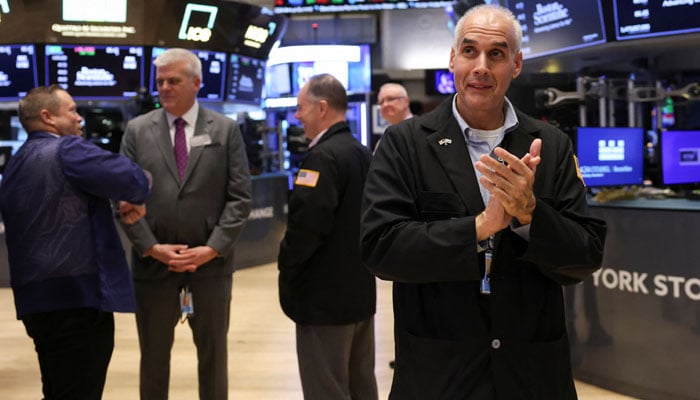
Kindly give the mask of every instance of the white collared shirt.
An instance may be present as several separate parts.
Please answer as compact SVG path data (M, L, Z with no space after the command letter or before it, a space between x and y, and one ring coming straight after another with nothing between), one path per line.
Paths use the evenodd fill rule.
M327 131L329 129L324 129L326 130L321 131L318 135L314 137L309 145L309 149L316 145L321 138Z
M185 127L185 132L187 148L189 154L191 147L191 140L194 135L195 128L199 109L199 105L196 100L192 107L180 117L186 122ZM166 116L168 123L171 141L171 143L174 143L174 139L175 131L176 127L174 122L178 117L166 111Z

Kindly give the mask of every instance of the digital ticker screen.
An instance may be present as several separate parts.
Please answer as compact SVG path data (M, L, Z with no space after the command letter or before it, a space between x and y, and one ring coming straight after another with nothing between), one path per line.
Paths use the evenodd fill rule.
M136 96L139 88L144 85L143 72L143 47L139 46L69 45L46 45L45 59L46 63L46 82L50 84L57 83L70 93L75 99L126 99Z
M508 1L507 7L513 12L521 24L523 32L522 45L522 52L525 59L554 54L607 42L606 41L605 28L600 0L585 1L577 0L560 0L556 1Z
M26 44L24 45L0 45L0 100L16 101L25 96L30 89L38 86L38 79L36 65L36 60L35 45Z
M616 35L617 40L623 40L657 36L695 32L700 32L700 2L691 0L660 1L656 0L614 0L614 7Z

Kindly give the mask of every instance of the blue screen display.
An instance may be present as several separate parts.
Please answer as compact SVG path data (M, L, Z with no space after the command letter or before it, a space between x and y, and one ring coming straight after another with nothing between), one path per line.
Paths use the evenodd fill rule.
M4 45L0 46L0 100L16 101L25 96L27 92L38 85L37 67L36 60L35 46L31 44L24 45Z
M683 185L700 183L700 131L681 130L670 130L661 132L661 159L662 179L664 185Z
M614 0L614 22L617 40L624 40L696 32L700 31L700 26L697 21L700 16L700 2L689 0L664 1Z
M641 185L643 180L644 134L643 128L609 127L579 127L577 131L577 155L582 176L586 185L590 187Z

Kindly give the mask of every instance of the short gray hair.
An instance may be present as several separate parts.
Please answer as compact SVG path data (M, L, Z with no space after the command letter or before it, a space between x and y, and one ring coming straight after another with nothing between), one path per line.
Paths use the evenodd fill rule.
M462 38L460 36L465 24L466 19L474 13L487 10L491 10L504 16L511 24L515 34L516 44L515 42L516 47L514 53L521 51L522 41L522 28L519 22L513 13L508 9L498 5L492 4L480 4L471 8L460 18L455 27L454 38L454 42L453 46L455 50L459 50Z
M156 68L159 67L168 65L182 61L186 61L187 67L187 72L193 77L202 79L202 67L201 60L192 51L180 48L171 48L157 56L153 63Z

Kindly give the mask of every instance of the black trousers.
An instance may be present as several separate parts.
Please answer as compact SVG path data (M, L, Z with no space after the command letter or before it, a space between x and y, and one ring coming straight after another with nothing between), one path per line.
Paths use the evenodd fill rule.
M33 339L38 357L41 372L44 400L99 400L102 396L108 365L110 361L114 345L114 318L112 313L91 309L75 309L35 314L24 316L22 320L29 336Z

